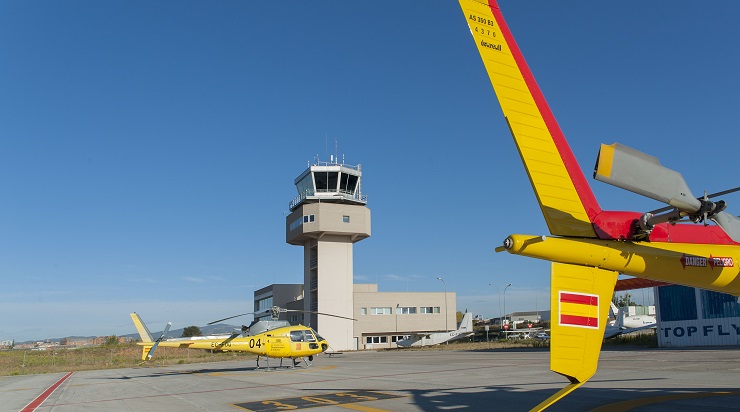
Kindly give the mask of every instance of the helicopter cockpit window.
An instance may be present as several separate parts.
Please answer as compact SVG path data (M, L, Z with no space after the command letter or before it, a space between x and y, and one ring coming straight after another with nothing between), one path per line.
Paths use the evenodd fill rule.
M304 331L295 331L295 330L290 332L290 337L292 342L300 342L304 341L303 332Z
M312 332L308 331L305 331L306 341L311 342L315 342L316 340L313 335Z
M318 341L322 341L325 339L322 337L317 333L316 334L316 338Z

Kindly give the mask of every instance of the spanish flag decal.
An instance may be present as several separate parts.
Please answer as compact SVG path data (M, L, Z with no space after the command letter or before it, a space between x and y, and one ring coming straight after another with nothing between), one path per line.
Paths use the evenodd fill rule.
M559 324L563 326L579 327L599 329L599 295L560 291L559 294Z

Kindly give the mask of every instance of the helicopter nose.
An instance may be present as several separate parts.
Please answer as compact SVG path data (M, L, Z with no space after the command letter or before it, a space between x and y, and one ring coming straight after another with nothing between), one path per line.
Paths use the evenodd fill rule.
M322 348L322 352L325 352L328 348L328 344L324 343L322 343L321 346Z

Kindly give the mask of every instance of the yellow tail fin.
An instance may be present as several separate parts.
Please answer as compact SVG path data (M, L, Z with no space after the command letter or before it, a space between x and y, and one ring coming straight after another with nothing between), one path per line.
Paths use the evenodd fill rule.
M601 210L589 185L554 117L507 26L495 1L469 0L458 0L462 9L506 119L551 234L561 236L598 237L591 223Z
M141 341L145 343L149 342L153 342L152 336L148 329L139 316L136 312L130 314L133 322L140 336Z

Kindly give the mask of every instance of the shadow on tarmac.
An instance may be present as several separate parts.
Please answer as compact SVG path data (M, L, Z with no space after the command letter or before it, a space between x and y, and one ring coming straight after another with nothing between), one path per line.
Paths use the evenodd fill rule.
M740 391L737 387L713 388L634 388L618 387L606 389L602 388L582 388L578 389L550 407L547 411L585 411L612 412L634 410L648 411L659 410L697 410L697 408L726 408L730 405L737 405L737 402L731 402L727 397L736 397L740 402ZM373 389L371 392L404 393L411 397L414 406L423 411L460 409L477 410L528 411L557 391L551 390L531 390L501 385L503 386L474 386L458 388L450 390L423 390ZM333 393L331 389L304 390L310 392L310 396L320 398L322 394ZM266 405L264 409L257 409L264 412L280 410ZM336 389L337 393L347 389ZM656 381L653 379L641 379L647 381ZM542 383L531 383L536 386ZM596 382L610 382L600 380Z

